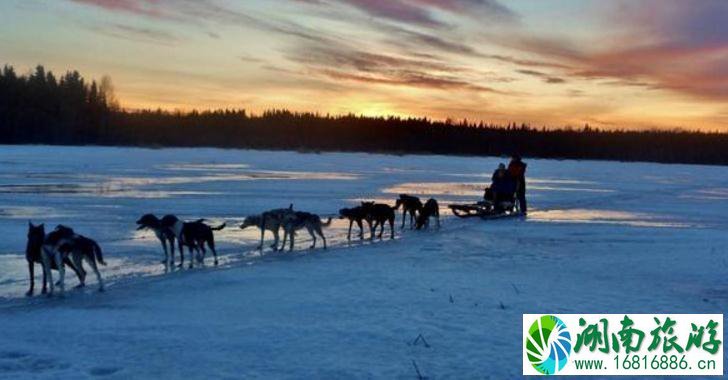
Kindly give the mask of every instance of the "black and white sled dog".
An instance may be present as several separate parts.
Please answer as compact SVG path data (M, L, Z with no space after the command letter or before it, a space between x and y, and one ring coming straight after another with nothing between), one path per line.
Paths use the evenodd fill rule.
M306 228L313 241L311 249L315 248L317 240L316 234L322 238L324 249L328 248L327 247L326 239L323 233L322 227L326 227L330 225L332 221L331 217L324 223L318 215L309 212L293 211L285 214L282 225L284 232L283 243L282 241L281 250L285 248L287 238L290 239L289 251L293 250L296 231Z
M178 241L180 255L181 267L184 262L184 258L183 247L187 247L190 254L190 261L189 268L193 268L196 255L198 261L203 262L206 254L206 244L213 253L214 257L214 264L218 266L218 259L215 247L214 236L214 231L222 230L226 225L226 223L216 227L212 227L204 223L205 219L199 219L192 222L185 222L172 215L167 215L161 219L162 228L166 229L172 233Z
M240 227L242 229L252 226L257 226L261 232L260 243L257 249L263 250L265 230L272 231L275 241L271 246L274 250L278 250L279 238L279 232L285 222L286 216L294 212L293 209L293 204L290 204L288 208L282 208L269 210L259 215L253 215L246 217Z
M431 198L421 207L416 223L416 229L427 228L429 227L430 218L435 218L437 228L440 229L439 208L439 204L435 199Z
M154 214L145 214L135 222L138 226L137 230L147 229L152 230L160 242L162 246L164 254L164 259L161 263L172 265L175 263L175 243L179 242L174 232L169 228L163 226L163 220L179 220L175 215L166 215L161 219L157 218ZM180 256L181 264L183 263L183 259L180 245Z
M46 235L43 242L41 256L44 268L50 287L50 294L54 293L54 284L51 269L51 263L55 263L61 276L58 285L62 294L65 289L65 271L63 263L65 259L70 258L76 268L85 275L82 264L84 260L89 264L96 275L99 286L99 291L104 291L104 286L103 281L97 266L97 262L102 265L107 265L104 261L101 248L96 241L81 235L75 233L70 227L59 225L54 230Z
M401 205L402 209L402 221L401 228L404 228L406 220L406 216L409 212L409 218L410 228L414 228L415 222L417 215L418 211L422 208L423 205L421 201L418 197L405 194L400 194L398 199L396 201L394 209L398 209Z
M32 296L34 292L34 275L35 263L40 264L43 272L42 294L47 294L47 274L43 265L42 254L42 248L45 238L45 231L44 224L35 225L29 221L28 228L26 251L26 258L28 267L30 283L30 287L25 296ZM63 261L65 265L73 270L81 283L77 286L82 288L85 284L85 278L86 274L82 267L78 269L67 256ZM52 270L58 270L57 264L53 260L50 264Z
M371 231L371 222L367 218L367 213L365 209L361 206L350 208L343 208L339 210L339 219L346 219L349 221L349 225L347 237L348 240L351 240L351 232L353 223L357 224L360 230L359 237L363 240L363 221L366 221L369 225Z

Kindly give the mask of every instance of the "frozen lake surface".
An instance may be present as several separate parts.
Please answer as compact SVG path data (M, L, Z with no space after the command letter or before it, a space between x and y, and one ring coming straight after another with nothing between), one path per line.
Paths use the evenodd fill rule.
M521 313L724 313L728 308L728 173L725 167L528 159L530 215L525 219L482 221L444 217L441 231L399 231L395 240L346 243L346 223L337 219L325 232L330 242L328 251L306 249L310 242L302 238L293 254L254 251L259 232L236 228L245 215L294 204L295 208L329 216L365 198L391 202L401 192L437 198L441 204L478 199L494 167L507 159L433 156L401 156L341 153L309 154L244 150L15 146L1 146L0 153L0 318L4 327L0 343L0 378L269 378L416 378L412 362L429 378L513 378L521 375ZM100 242L109 265L101 269L109 291L98 294L92 277L86 290L69 290L64 298L24 297L28 283L24 252L28 219L51 228L61 222ZM230 226L216 235L222 264L191 270L164 270L160 245L149 231L136 232L136 218L145 213L172 213L186 219L206 218L214 225L224 221ZM421 333L431 347L411 343ZM69 273L67 285L76 285L76 277Z

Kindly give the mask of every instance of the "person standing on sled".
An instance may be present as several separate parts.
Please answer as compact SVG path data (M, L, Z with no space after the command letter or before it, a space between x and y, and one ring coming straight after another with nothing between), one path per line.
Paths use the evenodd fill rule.
M520 210L523 215L527 215L526 188L525 175L527 164L522 161L520 155L514 153L507 169L509 176L516 182L516 196L519 202Z

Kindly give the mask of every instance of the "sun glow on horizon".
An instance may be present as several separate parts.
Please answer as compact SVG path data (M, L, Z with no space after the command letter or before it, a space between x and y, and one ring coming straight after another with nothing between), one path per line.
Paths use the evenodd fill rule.
M88 78L112 76L121 105L127 109L201 110L210 109L245 109L257 115L272 108L337 115L392 116L528 124L540 127L584 126L627 129L676 128L728 131L728 25L719 21L728 17L728 3L710 0L690 4L677 0L647 0L640 2L608 2L565 0L546 3L536 1L394 0L385 3L354 0L240 2L224 0L118 0L64 0L40 3L12 0L3 4L0 14L0 46L6 62L22 72L40 63L58 74L75 68Z

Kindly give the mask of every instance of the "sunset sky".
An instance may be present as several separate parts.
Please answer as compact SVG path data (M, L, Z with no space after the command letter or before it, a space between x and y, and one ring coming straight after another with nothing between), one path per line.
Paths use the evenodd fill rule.
M57 73L76 68L86 77L112 76L120 103L127 108L203 109L208 108L243 108L256 112L271 108L339 114L394 115L527 123L539 126L584 125L627 128L678 127L728 131L728 0L686 0L596 1L582 0L276 0L254 1L201 0L8 0L0 5L0 61L24 72L41 63Z

